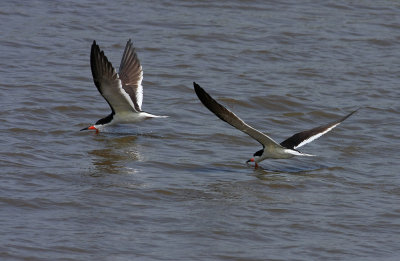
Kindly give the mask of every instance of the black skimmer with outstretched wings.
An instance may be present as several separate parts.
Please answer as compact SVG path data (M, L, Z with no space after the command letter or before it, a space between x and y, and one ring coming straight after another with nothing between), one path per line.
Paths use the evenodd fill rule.
M103 52L96 43L96 41L93 41L90 58L91 69L95 85L100 93L108 103L112 111L109 115L97 121L95 124L81 130L93 129L97 131L101 130L108 126L112 125L128 123L134 123L153 118L163 118L168 116L158 116L142 111L143 91L142 83L143 77L143 70L137 55L130 39L127 43L123 54L118 74Z
M254 153L252 158L246 162L254 162L257 168L258 163L268 158L275 159L281 159L290 158L294 156L313 156L313 155L302 153L296 149L320 137L334 128L358 110L352 112L338 120L312 129L297 133L285 140L279 144L267 135L255 129L247 124L236 115L213 99L204 89L194 82L194 88L198 97L203 104L207 108L222 120L248 135L259 142L264 148Z

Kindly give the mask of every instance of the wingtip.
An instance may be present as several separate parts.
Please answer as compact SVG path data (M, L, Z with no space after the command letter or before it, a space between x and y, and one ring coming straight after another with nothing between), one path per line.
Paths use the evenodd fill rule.
M208 95L206 91L195 82L193 82L195 92L198 97L203 104L204 104L204 96L207 96Z
M348 118L354 114L354 113L358 112L361 108L357 108L357 109L351 112L347 115L344 117L343 117L342 121L346 120Z
M91 47L91 51L92 55L97 49L99 53L100 52L100 48L96 41L97 40L93 40L93 42Z
M193 85L196 93L198 94L200 92L205 92L203 88L195 82L193 82Z

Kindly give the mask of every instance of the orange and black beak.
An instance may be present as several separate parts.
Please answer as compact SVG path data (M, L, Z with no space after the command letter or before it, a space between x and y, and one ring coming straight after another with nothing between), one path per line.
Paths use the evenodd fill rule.
M256 163L254 158L252 158L246 161L247 165L249 162L254 162L255 164L255 169L259 168L258 167L257 161Z
M252 158L248 160L247 159L246 163L253 162L255 162L255 160L256 159Z
M93 129L97 131L99 130L93 126L89 126L89 127L81 129L80 131L88 130L92 130Z

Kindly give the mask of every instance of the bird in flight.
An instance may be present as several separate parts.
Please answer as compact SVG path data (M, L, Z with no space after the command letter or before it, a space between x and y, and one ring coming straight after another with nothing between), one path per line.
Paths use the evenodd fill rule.
M236 115L212 98L204 89L194 82L194 88L198 97L205 107L206 107L218 117L229 124L248 135L260 143L263 147L262 149L254 153L252 158L247 161L247 163L254 162L257 169L258 163L266 159L282 159L291 158L295 156L313 156L315 155L306 154L299 151L298 148L320 137L334 128L358 110L356 110L337 120L327 124L308 130L297 133L280 143L278 143L265 134L247 124Z
M169 116L158 116L142 111L143 91L142 81L143 79L143 70L137 55L130 39L129 39L125 47L118 74L113 66L108 60L104 53L94 40L91 48L90 61L92 74L94 83L100 93L108 103L112 112L107 116L97 121L95 124L81 130L95 130L98 132L109 126L113 125L129 123L135 123L152 118L164 118Z

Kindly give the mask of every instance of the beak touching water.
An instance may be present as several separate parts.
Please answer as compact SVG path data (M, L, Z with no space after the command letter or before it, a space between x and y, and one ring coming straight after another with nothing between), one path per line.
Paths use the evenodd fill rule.
M258 166L257 161L256 163L254 158L252 158L246 161L247 165L249 162L254 162L255 164L255 169L259 167Z
M97 131L99 130L97 128L93 126L89 126L89 127L81 129L80 131L87 130L91 130L93 129Z
M246 163L253 162L255 162L254 158L252 158L248 160L247 159Z

